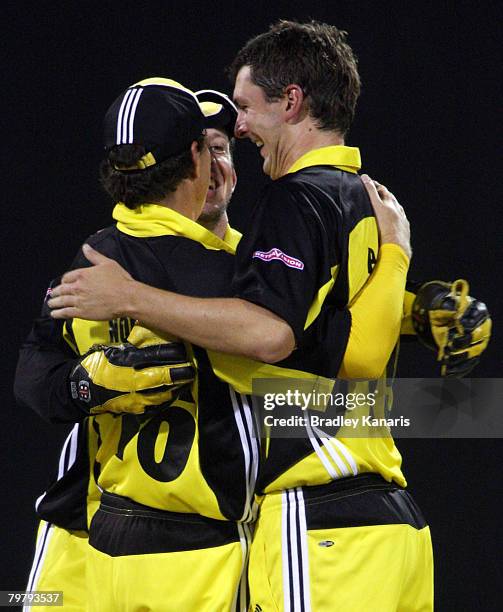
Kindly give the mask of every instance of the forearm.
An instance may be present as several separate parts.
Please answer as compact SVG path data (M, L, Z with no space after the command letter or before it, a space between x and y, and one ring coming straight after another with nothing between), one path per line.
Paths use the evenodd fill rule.
M384 370L398 339L403 313L403 307L406 279L410 260L399 246L392 244L385 244L380 247L378 261L372 275L358 297L349 309L352 317L350 336L339 374L340 378L348 379L357 378L375 379L381 376Z
M235 298L195 298L164 291L132 281L129 285L121 316L127 316L139 320L143 326L156 330L162 335L176 336L204 348L251 358L260 361L271 363L284 359L293 351L295 343L293 332L288 324L270 311L247 301Z
M63 338L63 325L61 321L56 321L46 314L46 307L43 306L41 316L35 320L30 333L20 349L14 382L14 394L18 403L33 410L46 421L58 423L63 422L76 422L82 420L86 415L75 406L72 400L68 376L75 364L75 355Z

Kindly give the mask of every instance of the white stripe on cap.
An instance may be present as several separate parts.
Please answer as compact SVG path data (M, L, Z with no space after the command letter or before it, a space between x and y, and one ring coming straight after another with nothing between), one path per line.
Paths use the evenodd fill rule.
M132 105L130 117L129 122L129 132L128 143L131 144L134 142L133 133L134 120L137 107L139 99L143 93L143 89L139 89L137 94Z
M117 126L116 130L117 134L116 139L116 145L122 144L122 118L125 106L128 101L129 97L133 94L134 90L132 89L125 90L126 91L119 110L117 121Z
M208 89L203 89L205 90L201 90L194 92L198 100L199 96L207 93L214 94L215 94L221 98L223 98L233 107L237 114L238 112L237 108L236 106L232 100L225 94L216 90Z
M139 99L143 92L143 89L139 88L130 88L125 93L123 100L119 109L117 124L117 133L116 144L132 144L134 140L133 137L134 119Z
M130 144L129 135L130 130L128 128L129 124L131 120L131 108L138 95L141 95L141 90L136 89L128 99L124 109L122 121L122 138L120 144Z

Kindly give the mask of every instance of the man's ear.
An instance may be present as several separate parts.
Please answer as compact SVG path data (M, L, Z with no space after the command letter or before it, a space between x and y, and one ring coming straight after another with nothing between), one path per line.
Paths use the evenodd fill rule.
M237 175L234 166L232 168L232 192L234 192L237 182Z
M194 179L199 178L201 169L201 153L198 149L198 143L194 140L191 145L191 153L193 164L193 170L192 175Z
M285 89L285 96L286 106L285 110L286 114L286 119L295 121L300 118L303 110L305 96L301 87L296 84L290 84Z

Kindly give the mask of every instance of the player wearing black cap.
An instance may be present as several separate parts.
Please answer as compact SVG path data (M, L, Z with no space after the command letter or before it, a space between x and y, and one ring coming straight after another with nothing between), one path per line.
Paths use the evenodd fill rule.
M170 587L170 598L158 608L174 610L186 605L197 608L201 591L216 610L223 605L228 609L238 597L237 588L246 555L248 529L222 520L228 515L247 520L251 498L248 470L241 462L253 462L242 456L254 447L248 431L251 424L245 405L235 408L227 392L221 408L222 426L214 423L214 434L223 426L225 433L212 439L224 447L217 453L211 440L206 445L197 445L199 422L191 393L169 411L141 421L143 435L131 431L140 426L140 417L124 421L116 416L91 417L74 427L63 450L58 481L36 503L42 519L29 588L65 590L65 604L77 610L86 608L84 558L87 551L86 510L90 521L102 497L96 485L102 467L103 477L109 480L142 477L141 490L147 490L147 504L157 489L158 500L151 505L171 510L175 507L183 514L176 521L165 521L166 515L158 515L146 523L170 526L168 541L164 530L158 533L163 552L189 548L187 563L203 548L205 563L199 575L200 588L184 592L175 574L187 572L177 553L176 567L170 569L177 594ZM139 277L146 274L161 284L178 284L177 271L168 272L176 262L187 291L205 294L224 291L230 281L230 258L241 236L227 223L226 208L236 181L230 150L236 111L229 98L210 89L195 94L205 115L206 141L211 154L211 174L199 226L173 211L156 205L134 207L135 190L149 188L146 169L159 165L154 187L162 190L176 172L183 172L170 155L180 144L170 140L169 123L175 113L178 136L187 145L201 133L201 116L192 94L176 83L161 79L148 79L127 90L110 109L107 136L111 150L102 170L106 186L111 190L125 188L121 195L133 208L118 204L114 212L119 228L109 228L92 237L123 261L135 253L134 267ZM83 395L78 384L81 374L73 372L79 392L70 398L70 388L58 388L58 401L46 405L44 391L54 392L54 369L74 368L55 348L53 363L48 363L48 341L57 342L60 329L51 330L52 338L36 336L41 325L35 327L21 354L16 381L16 396L52 420L75 420L88 412L97 413L111 408L111 397L104 408L96 405L99 388L91 383ZM125 341L133 324L126 319L98 323L75 319L65 324L65 340L76 352L85 353L93 342ZM127 442L144 444L147 432L167 426L171 432L164 460L179 473L172 481L142 464L145 470L127 457ZM122 440L126 453L117 464L114 450L109 457L110 437L123 422L132 440ZM123 608L124 600L104 601L102 588L91 609ZM149 152L128 146L132 129L136 144L144 133L149 139ZM145 125L154 115L164 120L159 139ZM146 396L135 395L135 403L161 404L162 398L151 393ZM209 368L200 367L199 386L204 387L214 378ZM150 391L159 383L158 371L147 367L139 373L150 376ZM202 195L185 199L196 203L185 211L195 219ZM116 411L130 401L122 394L113 399ZM215 566L226 572L225 585L215 580ZM192 511L217 516L218 522L194 517ZM212 385L211 399L216 402L223 386ZM167 593L156 588L149 596L162 599ZM138 456L147 464L151 459L148 448ZM140 586L133 595L145 603ZM221 473L220 461L231 471L231 475ZM106 582L107 578L98 568L95 576ZM140 533L136 543L148 547ZM235 604L244 610L244 598ZM129 348L129 358L139 359ZM206 264L218 272L205 271ZM197 262L204 252L204 265ZM175 526L186 525L180 532ZM50 318L43 323L51 327ZM123 578L129 585L131 576ZM157 257L167 263L161 266ZM200 387L192 393L196 398ZM157 557L150 564L157 566ZM142 268L141 260L149 262Z

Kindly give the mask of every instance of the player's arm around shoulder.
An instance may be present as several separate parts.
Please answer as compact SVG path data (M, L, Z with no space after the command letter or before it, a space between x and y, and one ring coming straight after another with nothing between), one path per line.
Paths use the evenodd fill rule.
M369 195L376 217L379 231L380 247L377 264L360 294L350 307L351 319L351 331L339 375L339 377L347 379L358 378L374 379L380 377L385 369L399 336L403 313L406 279L412 253L410 242L410 226L403 208L392 194L383 186L373 182L368 176L364 175L362 179Z
M21 347L14 384L14 394L19 404L29 407L49 422L77 422L89 415L104 412L131 412L137 414L144 412L146 408L172 402L184 385L190 383L194 377L194 368L188 359L184 344L168 342L151 334L146 329L142 337L134 333L132 341L120 344L94 346L88 351L89 344L80 345L71 341L73 324L84 322L76 318L65 321L51 317L48 302L52 294L51 285L44 301L41 315L34 323L28 338ZM83 254L79 253L74 261L74 265L83 265ZM106 342L109 337L107 332L101 340ZM105 237L106 229L97 236ZM78 353L87 351L82 357Z

